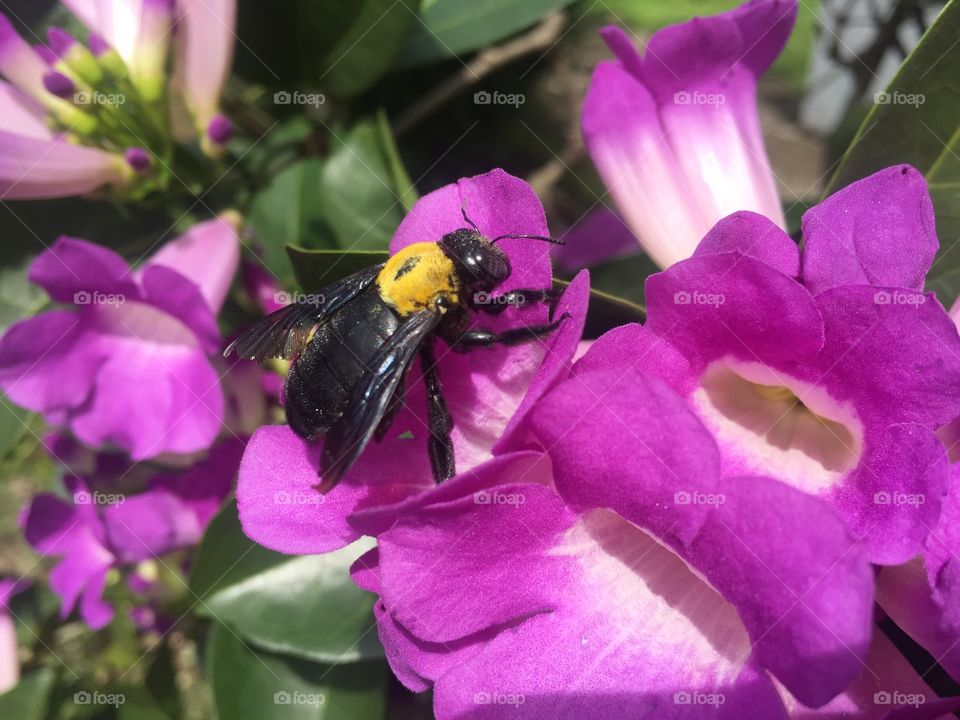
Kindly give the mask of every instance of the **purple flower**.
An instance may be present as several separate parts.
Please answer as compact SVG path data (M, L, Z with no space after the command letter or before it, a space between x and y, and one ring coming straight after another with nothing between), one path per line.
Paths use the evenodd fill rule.
M405 402L385 439L369 446L341 483L325 496L315 489L322 445L307 443L286 426L265 426L253 434L242 463L237 492L239 512L245 533L253 540L278 551L295 554L326 552L346 545L364 533L365 513L376 515L382 508L435 488L427 450L426 399L418 364L409 375ZM525 444L528 410L565 370L575 352L585 317L589 283L585 274L577 278L558 303L556 314L571 313L561 327L544 341L454 354L444 344L436 348L442 385L454 419L453 439L458 473L468 475L479 467L498 463L496 456ZM440 188L421 199L398 228L390 246L392 253L414 242L433 241L464 225L462 207L487 237L519 233L546 235L548 231L543 209L529 185L499 170ZM548 288L552 282L547 243L511 238L500 244L510 258L513 274L495 293L500 294L516 288ZM494 330L546 321L547 309L539 304L508 308L501 316L482 317L481 324Z
M666 381L683 396L720 446L724 474L762 474L830 502L869 547L872 562L899 565L919 553L938 518L948 481L947 457L935 431L960 413L960 339L947 314L933 295L921 291L937 246L931 201L921 174L907 166L891 167L845 188L811 210L803 218L803 251L768 219L743 211L721 221L703 240L692 257L648 279L645 290L648 303L647 325L620 327L594 344L583 362L642 367Z
M666 28L654 34L641 58L624 32L611 26L602 33L618 61L601 63L595 70L584 104L582 122L588 150L622 214L647 253L663 268L690 255L701 237L722 217L739 210L757 211L784 227L784 218L763 143L756 105L756 82L778 55L789 36L798 8L794 0L753 0L731 11Z
M380 635L397 678L414 691L433 686L437 718L501 717L506 705L519 705L527 718L786 718L776 682L811 707L828 702L861 673L871 639L872 575L865 548L827 502L764 476L722 476L718 447L682 397L665 383L634 368L594 369L585 358L532 409L531 433L547 455L529 451L499 458L500 464L451 481L433 496L409 503L379 527L378 548L356 562L354 580L382 597L376 608Z
M97 448L110 442L128 451L135 460L167 453L191 453L208 448L220 432L225 411L219 375L209 357L219 354L222 340L215 320L240 261L236 218L229 215L197 226L163 247L135 272L114 252L82 240L63 238L36 259L30 270L30 280L44 288L53 300L73 307L46 312L13 325L0 341L0 386L14 402L44 415L51 425L66 427L83 442Z
M152 477L145 492L127 497L123 493L97 490L89 481L73 476L66 478L69 500L50 494L37 495L25 511L22 522L27 541L41 554L62 558L50 574L51 589L62 599L61 618L67 618L76 606L84 622L93 629L103 628L113 618L113 608L101 598L111 569L153 560L175 550L191 546L199 540L207 523L230 490L243 448L243 442L227 441L214 447L207 458L183 472Z
M10 601L14 595L25 590L29 583L20 580L0 579L0 694L5 693L18 683L20 673L18 648L14 621L8 609Z
M231 123L219 113L219 98L232 62L236 0L189 2L182 0L64 0L66 4L90 30L87 46L59 28L50 29L50 47L39 51L22 40L6 17L0 14L0 74L7 82L0 80L0 199L46 198L86 194L107 185L122 188L134 183L153 156L166 157L169 142L197 142L210 154L218 154L230 136ZM111 125L121 125L139 138L156 138L158 128L148 118L174 113L174 138L164 136L158 145L140 149L128 164L118 146L129 140L112 137ZM168 93L167 55L173 37L179 41L174 60L174 72ZM117 117L114 123L104 123L102 113Z

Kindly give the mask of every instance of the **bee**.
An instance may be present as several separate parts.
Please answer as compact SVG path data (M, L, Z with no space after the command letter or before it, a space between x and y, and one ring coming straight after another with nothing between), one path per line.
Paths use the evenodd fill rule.
M439 337L457 352L497 345L514 345L536 340L552 333L568 315L553 319L556 296L552 289L519 289L495 298L490 293L512 274L510 261L497 242L510 238L562 243L547 236L515 234L486 239L463 209L463 220L469 225L444 235L439 241L416 242L402 249L382 264L359 271L260 320L237 337L223 352L263 363L275 357L293 361L284 385L286 420L295 433L309 442L325 438L319 469L321 493L331 490L351 467L372 439L382 440L403 400L406 374L417 355L420 359L428 403L428 452L435 481L439 483L457 474L451 433L454 423L444 396L433 347ZM472 312L498 314L510 305L534 301L549 304L548 323L511 328L499 333L471 326Z

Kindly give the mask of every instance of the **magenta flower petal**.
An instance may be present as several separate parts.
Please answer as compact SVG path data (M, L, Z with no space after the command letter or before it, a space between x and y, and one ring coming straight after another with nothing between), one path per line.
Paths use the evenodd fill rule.
M766 217L749 211L740 211L723 218L705 235L693 253L694 257L734 252L763 261L785 275L795 278L800 275L800 252L795 242L779 227Z
M484 496L478 494L447 503L433 505L429 513L411 513L412 522L401 524L380 536L378 544L381 562L381 580L384 603L393 609L398 621L418 637L429 642L449 642L517 618L555 609L554 586L565 581L569 563L565 558L548 556L553 537L571 525L575 518L551 489L539 485L519 483L497 486L481 524L473 510L483 503ZM517 542L519 505L529 503L536 508L536 532L532 538ZM456 611L446 613L436 607L437 601L459 596ZM406 578L417 577L430 565L439 569L423 582L406 583ZM517 505L497 505L497 497L516 499ZM509 562L488 562L491 557L509 558ZM466 578L471 589L470 593L462 593ZM449 552L456 538L457 553Z
M97 149L76 145L63 140L47 140L21 136L0 130L0 199L10 200L51 198L86 194L108 184L121 183L128 179L132 171L126 164L123 157Z
M91 393L91 382L109 355L102 349L84 344L86 325L78 315L67 311L52 311L18 322L9 329L0 340L0 386L15 403L36 412L46 413L81 406Z
M24 517L23 524L26 539L38 552L63 558L50 573L51 588L62 598L61 617L67 618L79 601L81 618L93 629L98 629L111 622L113 611L101 598L106 576L114 561L114 556L104 545L103 529L90 505L70 505L52 495L40 495L34 498ZM76 487L82 492L86 489L81 485Z
M645 372L664 381L676 391L684 394L693 390L696 378L689 362L671 343L653 333L645 327L637 323L624 325L609 331L596 340L577 362L572 370L574 375L592 371L599 371L621 368Z
M587 147L620 211L648 255L663 268L690 255L710 225L709 219L704 217L689 191L658 114L657 106L648 89L626 70L612 62L602 62L596 68L584 102L582 124Z
M549 449L559 492L579 511L607 507L670 544L739 610L760 661L795 693L814 706L828 700L859 672L858 649L865 653L869 634L872 581L865 544L859 546L843 521L823 502L769 478L719 478L719 457L713 441L682 398L655 379L618 369L583 373L558 386L536 409L535 432ZM696 497L723 498L714 502L696 503Z
M949 468L944 448L932 431L919 425L906 423L890 425L883 434L873 433L865 439L869 446L863 460L847 481L831 490L830 497L855 532L869 542L873 562L892 565L906 562L923 550L924 543L941 514L941 498L947 491Z
M377 536L394 526L399 518L409 513L434 504L453 501L469 495L479 497L481 501L486 499L485 491L507 476L526 482L547 484L550 479L549 467L545 457L541 452L533 450L522 450L499 455L465 471L437 486L432 484L420 487L397 502L360 508L349 517L349 521L359 534Z
M152 489L105 508L104 521L110 546L121 562L137 562L152 559L176 549L192 545L199 541L203 530L197 517L178 497L162 489Z
M461 716L498 717L507 702L522 703L525 718L586 718L635 717L651 707L677 707L676 693L722 694L731 717L741 717L747 701L769 718L786 717L770 682L751 667L749 642L733 608L691 573L681 560L641 531L609 513L596 513L577 521L549 489L524 483L490 488L500 497L524 497L521 505L478 504L469 498L424 509L381 537L380 570L385 592L391 593L387 578L404 569L418 579L407 594L395 583L391 599L383 602L395 626L387 625L387 638L410 662L409 669L423 677L443 669L435 688L435 713L442 720ZM486 633L472 634L450 643L446 658L401 622L407 616L415 626L445 636L505 618L513 611L516 617L491 639ZM496 550L501 543L511 559L517 559L532 579L509 577L509 565ZM704 706L683 708L685 718ZM448 563L455 563L456 572L447 572ZM716 705L709 705L710 717L715 717Z
M307 443L286 426L264 426L255 432L248 444L240 468L237 493L239 515L246 536L265 546L278 551L293 554L327 552L347 545L361 535L346 521L349 515L363 505L393 502L426 487L430 472L426 448L403 440L371 444L337 488L324 496L317 491L319 459L322 446Z
M756 106L756 80L784 46L796 15L796 3L783 0L759 0L710 18L699 18L655 32L641 59L624 33L609 27L602 34L619 62L598 64L585 100L582 121L588 150L623 214L647 253L663 268L690 255L702 235L715 222L734 211L747 210L762 213L782 227L785 222L766 154Z
M53 140L53 133L44 121L44 110L41 105L15 87L0 80L0 131L23 137L45 140Z
M558 330L545 340L546 350L544 360L530 382L522 399L492 450L493 454L498 454L522 442L527 416L539 399L557 382L569 372L575 352L583 332L589 300L589 274L582 270L574 279L556 305L553 313L557 318L569 313L568 318Z
M562 237L565 244L554 249L552 253L554 259L561 267L572 272L608 261L632 255L637 251L636 240L630 230L616 213L604 208L591 212L582 220L566 231Z
M29 273L30 281L42 287L54 301L69 304L88 305L95 301L93 294L111 295L120 302L138 300L141 294L130 273L128 264L121 256L109 249L80 239L61 237L52 247L44 252L32 263Z
M240 260L240 245L238 230L242 220L236 213L228 212L215 219L195 225L182 235L161 247L145 264L144 269L156 266L163 266L174 270L198 286L211 311L215 314L220 311L238 269Z
M75 409L71 419L71 427L77 436L86 443L98 447L109 441L128 449L134 459L142 459L167 452L188 453L208 448L219 432L223 410L223 397L218 377L192 333L177 320L141 303L129 303L113 308L91 308L85 344L110 358L99 368L90 404ZM151 407L151 413L142 413L143 407Z
M675 501L678 492L716 493L720 479L720 460L715 443L683 399L661 381L631 369L612 369L581 372L552 390L534 410L533 429L552 460L557 489L571 507L579 512L602 507L611 509L661 535L688 543L700 530L709 506L689 503L680 514Z
M143 289L144 299L155 307L168 313L182 322L193 331L206 351L212 355L216 355L222 346L223 341L215 316L196 285L174 269L158 264L144 267L139 278Z
M757 659L803 702L816 707L838 694L859 674L871 639L873 573L869 563L868 549L826 502L770 478L727 478L723 502L709 515L702 531L683 554L739 612L752 640Z
M199 136L205 136L209 125L219 112L219 101L222 88L228 76L234 53L236 10L236 0L206 0L202 2L177 2L176 14L177 57L175 66L174 85L182 95L192 115Z
M160 475L152 478L149 485L151 490L163 490L175 496L193 513L200 528L205 528L231 490L239 468L246 442L235 438L230 438L220 442L211 448L207 457L184 471L170 475Z
M843 401L856 394L857 413L862 421L913 422L934 429L960 416L960 339L952 322L934 296L900 288L874 288L862 286L838 287L821 293L815 298L825 322L826 342L819 356L816 370L837 400Z
M647 328L679 347L693 364L706 364L715 359L728 355L749 361L783 361L815 353L823 343L823 327L816 303L809 292L793 280L765 263L737 253L694 257L648 278L646 285L648 308Z
M890 286L921 290L938 248L932 202L923 177L915 168L904 165L886 168L837 192L804 214L802 225L805 245L803 275L805 285L815 293L841 285L863 284L883 287Z
M0 341L0 384L16 402L46 414L49 423L68 426L81 440L96 447L113 441L139 460L166 452L191 453L208 448L220 431L225 408L219 375L205 353L219 353L221 342L215 319L197 284L176 269L183 257L172 251L137 275L131 274L125 261L113 252L84 241L64 238L33 262L30 279L44 287L55 301L74 303L76 313L50 312L14 325ZM218 287L232 269L229 264L208 273Z
M5 15L0 12L0 74L25 93L38 100L42 99L44 93L43 78L48 69L47 65L28 43L23 40Z

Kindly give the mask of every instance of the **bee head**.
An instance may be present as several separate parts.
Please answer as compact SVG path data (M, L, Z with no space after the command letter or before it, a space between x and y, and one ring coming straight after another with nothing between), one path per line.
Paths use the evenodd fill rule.
M471 291L491 291L510 276L511 268L508 258L502 250L484 237L476 230L464 228L445 235L439 242L441 249L454 264L461 282Z

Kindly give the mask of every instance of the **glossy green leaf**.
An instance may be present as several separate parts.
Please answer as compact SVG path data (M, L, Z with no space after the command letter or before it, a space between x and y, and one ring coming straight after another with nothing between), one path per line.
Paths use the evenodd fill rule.
M239 0L237 56L235 66L240 75L264 84L289 91L311 92L319 88L335 95L353 96L366 90L393 66L412 25L416 22L418 0L354 0L350 2L318 2L314 0L288 0L268 3L261 0Z
M401 57L401 66L406 67L445 60L468 53L508 37L536 23L550 12L571 4L573 0L525 0L521 2L504 2L500 0L436 0L425 3L419 17L420 21L414 25Z
M211 630L207 650L207 666L217 718L224 720L381 720L385 712L388 669L382 661L329 666L258 650L245 643L226 626L215 622Z
M334 95L349 96L359 94L370 87L389 70L402 47L410 29L417 22L418 0L356 0L351 4L359 7L360 11L346 31L332 47L326 48L320 63L320 83Z
M348 663L383 655L371 615L375 597L356 587L349 577L349 567L357 557L372 546L372 541L359 541L339 551L320 555L291 556L273 552L249 540L241 530L235 502L230 502L211 522L197 551L190 580L190 588L200 600L196 609L199 614L222 621L244 638L265 649L299 656L322 662Z
M331 246L329 230L325 227L323 211L320 201L320 176L323 162L312 158L298 161L273 178L270 184L254 197L250 212L249 220L256 233L257 242L263 249L265 262L284 284L290 283L293 276L284 248L289 244L311 247Z
M386 248L394 232L406 213L406 208L412 204L413 190L406 173L398 170L399 158L383 114L360 122L344 134L335 136L331 153L322 170L318 192L318 200L337 246L343 249L358 250L381 249ZM309 246L307 243L290 243Z
M43 720L46 716L55 682L55 674L51 669L43 668L23 677L17 685L7 692L0 695L0 718L7 718L21 720Z
M884 167L900 163L910 163L926 175L934 199L941 250L928 277L929 288L936 290L945 304L949 304L960 292L960 159L960 78L960 46L957 42L957 28L960 24L960 0L951 0L900 68L888 87L867 115L828 186L829 194Z

